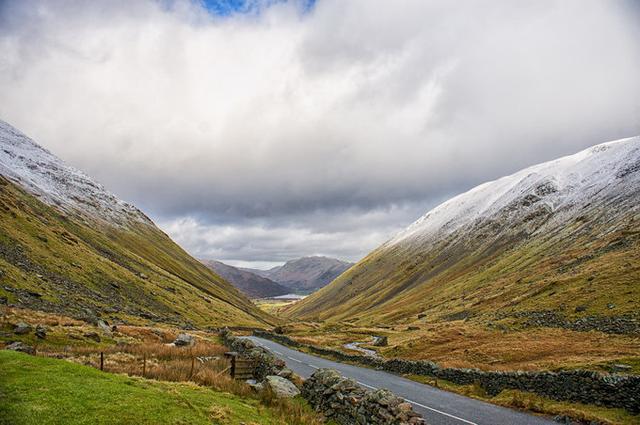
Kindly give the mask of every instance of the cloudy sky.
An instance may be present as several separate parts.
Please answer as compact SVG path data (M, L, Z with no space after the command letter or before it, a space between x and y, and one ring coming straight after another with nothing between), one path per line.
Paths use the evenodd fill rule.
M245 0L114 0L110 1L0 0L0 116L76 167L86 171L124 199L138 205L193 255L245 265L266 266L304 255L321 254L355 261L444 199L483 182L599 143L640 133L640 8L634 0L445 1L413 0Z

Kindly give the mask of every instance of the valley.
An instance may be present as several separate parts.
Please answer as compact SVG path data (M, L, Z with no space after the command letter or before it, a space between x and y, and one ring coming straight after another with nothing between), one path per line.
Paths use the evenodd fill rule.
M0 0L0 425L640 425L640 1L629 0L558 0L532 1L174 0L98 1Z
M65 366L38 359L52 357L101 369L104 354L110 371L139 377L141 360L143 378L194 383L209 389L182 397L195 397L193 403L213 403L211 415L222 415L221 423L235 423L248 415L258 415L263 424L284 417L289 424L326 422L303 400L272 402L268 395L230 377L223 328L229 327L246 336L268 330L340 362L363 355L377 362L427 362L445 370L477 371L481 373L524 371L531 373L586 371L615 376L640 377L640 286L639 140L634 138L606 144L482 185L441 205L355 264L318 256L300 258L268 270L238 268L213 260L196 260L176 244L138 209L121 201L85 175L67 165L7 123L0 123L0 208L0 308L2 312L0 345L39 356L34 363L8 354L6 375L14 376L6 391L29 391L14 368L27 367L61 373L60 389L65 387ZM428 384L470 397L541 414L609 424L633 424L636 418L619 409L573 404L523 391L503 390L488 396L484 388L411 373L402 374L396 389L402 396L405 385L425 394L414 407L433 423L446 423L452 416L433 414L433 409L450 411L453 417L487 422L462 407L470 402L419 385ZM255 338L261 348L246 351L265 361L286 349ZM307 379L314 372L290 363L291 355L280 360ZM358 382L369 381L367 368L357 371ZM218 391L230 391L237 399L220 399ZM326 363L350 375L349 365ZM360 386L378 391L380 380ZM529 424L548 420L521 416ZM235 403L243 399L253 400L238 410ZM3 406L5 414L17 417L11 406ZM181 338L187 339L188 350L176 345ZM74 372L97 378L90 369ZM302 377L290 376L302 389ZM396 377L383 384L395 388Z

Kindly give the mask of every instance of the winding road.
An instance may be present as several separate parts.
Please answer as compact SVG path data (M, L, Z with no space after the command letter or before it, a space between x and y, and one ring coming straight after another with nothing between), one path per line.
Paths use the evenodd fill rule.
M549 419L535 416L445 391L386 372L340 363L297 351L269 340L251 336L247 337L257 344L267 349L286 362L287 367L303 377L308 377L316 370L322 368L330 368L338 370L344 376L355 379L361 386L370 389L387 388L414 406L414 410L422 414L429 425L549 425L557 423Z

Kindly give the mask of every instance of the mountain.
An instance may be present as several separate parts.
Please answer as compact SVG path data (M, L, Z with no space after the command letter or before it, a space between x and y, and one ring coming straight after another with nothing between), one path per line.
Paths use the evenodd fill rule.
M264 298L277 296L292 293L292 289L279 284L267 278L258 275L249 271L240 269L214 260L201 260L206 266L225 279L250 298Z
M304 293L309 293L325 286L351 267L354 264L331 258L319 256L313 256L311 257L305 257L289 261L282 265L268 270L244 269L245 271L249 271L272 280L282 285L292 288L295 292Z
M510 176L480 185L439 205L365 258L326 287L287 309L287 314L297 318L336 320L352 320L357 323L407 323L419 317L429 321L477 318L486 322L506 317L526 317L535 322L583 319L585 326L613 317L635 320L640 309L640 136L593 147L576 154L527 168Z
M186 326L261 325L273 322L273 318L262 312L232 286L189 255L159 229L138 209L120 200L80 171L74 169L5 122L0 120L0 302L92 319L99 317L135 322L154 320Z

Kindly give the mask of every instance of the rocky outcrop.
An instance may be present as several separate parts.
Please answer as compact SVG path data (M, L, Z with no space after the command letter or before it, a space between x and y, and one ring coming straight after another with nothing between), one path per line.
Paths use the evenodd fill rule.
M479 384L490 395L496 395L507 388L534 393L555 400L577 402L612 407L623 408L633 413L640 413L640 376L605 374L583 370L552 372L547 371L533 372L511 371L513 372L483 371L476 369L450 368L441 367L434 362L397 359L385 359L345 353L338 350L328 349L300 343L286 336L256 330L255 335L263 338L267 338L286 345L303 348L316 354L333 357L339 360L353 362L398 374L412 374L437 378L461 385Z
M32 355L35 355L36 352L34 347L31 346L18 341L19 342L13 342L4 348L8 350L21 352Z
M326 417L335 421L340 424L348 425L359 424L365 425L372 424L404 425L417 424L425 424L420 415L413 411L411 405L387 390L368 391L360 387L355 380L342 377L337 371L329 369L320 369L305 381L302 390L303 397L318 411L322 412Z

